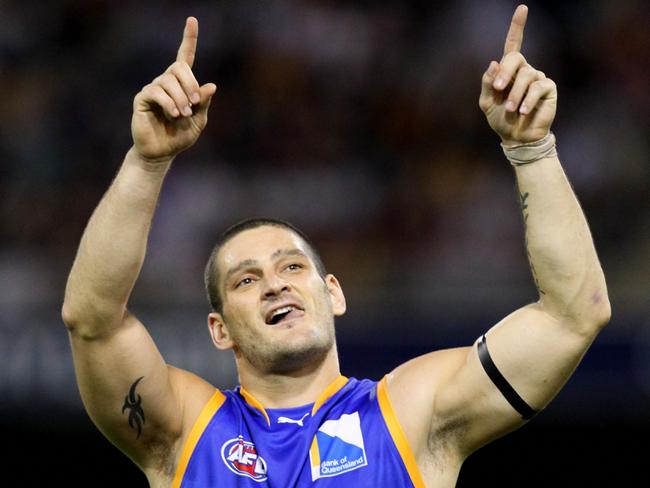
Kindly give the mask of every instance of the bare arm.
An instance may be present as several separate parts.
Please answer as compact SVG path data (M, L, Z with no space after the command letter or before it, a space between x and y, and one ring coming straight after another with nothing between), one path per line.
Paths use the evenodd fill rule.
M127 302L144 260L148 234L159 194L164 178L171 164L171 158L161 163L148 163L133 147L128 153L115 179L95 210L85 230L67 283L63 313L70 331L76 335L88 339L100 337L114 332L114 327L119 327L126 310Z
M541 159L533 164L515 167L520 202L525 226L525 241L532 274L539 293L539 308L574 327L576 332L592 334L594 325L601 326L610 313L605 280L585 217L564 173L558 157Z
M191 17L187 22L176 62L135 97L132 130L134 145L129 151L115 179L95 210L85 230L67 283L62 314L70 336L76 373L82 398L90 416L107 437L144 468L160 461L158 454L171 446L181 436L183 421L183 388L188 384L208 392L208 384L189 374L167 366L144 326L127 311L127 302L144 260L149 230L161 187L174 157L195 142L206 124L208 106L216 88L213 84L198 85L191 70L198 34L198 22Z
M535 410L541 409L555 396L574 370L598 332L608 322L610 312L605 281L585 218L557 157L551 156L515 168L519 197L525 225L525 241L532 274L539 291L539 300L514 312L496 325L486 334L489 352L496 367L518 394ZM446 439L442 449L458 463L476 448L522 424L523 419L489 378L479 360L475 346L431 353L401 365L390 377L389 390L417 456L426 456L438 444L431 439ZM491 126L499 135L505 145L522 144L540 140L548 134L555 115L557 96L555 84L528 64L519 51L528 9L521 6L515 11L501 62L493 61L484 75L480 104ZM419 389L417 401L412 401L414 384Z

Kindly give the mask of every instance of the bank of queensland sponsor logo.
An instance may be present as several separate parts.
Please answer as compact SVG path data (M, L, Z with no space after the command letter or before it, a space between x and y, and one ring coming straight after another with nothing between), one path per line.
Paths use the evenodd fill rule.
M340 475L367 465L367 461L358 411L351 414L344 414L338 419L325 421L315 435L310 450L310 458L312 481L322 478Z
M221 457L228 468L237 475L248 477L258 482L266 481L267 477L267 463L257 452L255 445L251 442L245 440L240 436L229 440L222 445L221 452Z

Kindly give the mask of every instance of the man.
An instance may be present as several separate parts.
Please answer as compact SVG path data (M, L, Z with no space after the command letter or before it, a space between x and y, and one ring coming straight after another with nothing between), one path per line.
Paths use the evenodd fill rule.
M401 365L379 382L344 378L340 373L334 337L334 318L347 310L344 295L337 278L326 272L315 249L297 229L279 221L250 221L231 229L215 249L206 268L206 283L213 309L207 321L216 348L234 351L241 388L223 393L193 374L167 365L143 325L125 307L143 262L148 234L160 188L175 156L192 145L205 127L215 84L199 85L191 71L197 44L198 22L188 17L176 62L135 97L132 130L134 142L112 184L88 223L68 281L62 314L69 331L79 386L86 409L101 431L144 471L152 487L268 486L330 486L454 487L462 463L472 451L521 425L554 398L610 315L606 286L586 222L557 157L550 127L556 111L556 84L528 64L520 52L528 8L520 5L514 13L501 62L492 61L483 76L479 104L514 168L526 229L526 247L540 300L513 312L469 347L432 352Z

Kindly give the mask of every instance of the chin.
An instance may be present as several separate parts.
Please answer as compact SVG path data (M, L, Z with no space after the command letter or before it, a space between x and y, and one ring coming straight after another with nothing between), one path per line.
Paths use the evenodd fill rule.
M269 359L267 371L273 374L286 374L312 368L318 367L325 359L333 346L333 340L326 340L321 342L301 345L297 344L277 350Z

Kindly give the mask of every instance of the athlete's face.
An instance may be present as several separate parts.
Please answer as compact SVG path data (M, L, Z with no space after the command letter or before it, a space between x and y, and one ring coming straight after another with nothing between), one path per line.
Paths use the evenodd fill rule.
M334 345L334 317L345 313L345 300L339 284L334 275L328 275L323 279L319 274L303 240L290 230L273 226L263 226L241 232L229 240L221 249L217 257L223 309L223 314L210 313L209 323L215 345L222 349L233 348L238 360L244 360L260 371L272 373L287 373L322 360Z

